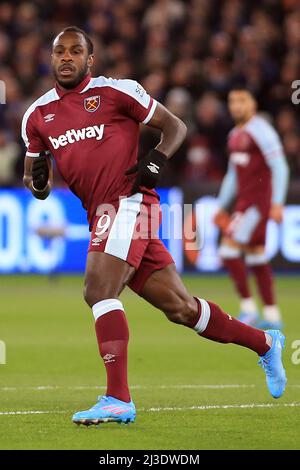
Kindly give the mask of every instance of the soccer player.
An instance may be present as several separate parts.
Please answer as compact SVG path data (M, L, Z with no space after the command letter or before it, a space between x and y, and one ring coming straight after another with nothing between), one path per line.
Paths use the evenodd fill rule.
M225 265L240 297L240 311L239 320L247 324L255 325L263 329L268 328L281 329L281 315L275 299L272 272L265 251L267 219L272 219L278 223L282 221L284 204L288 185L288 167L279 137L273 127L263 118L257 114L257 103L251 92L242 87L230 90L228 101L229 111L236 125L229 135L228 142L229 161L228 170L223 181L218 198L219 208L215 216L215 223L221 228L223 235L219 251ZM254 275L263 304L263 320L259 321L258 310L249 288L247 267ZM235 197L236 201L233 212L230 218L227 210Z
M214 341L237 344L255 351L260 357L260 363L266 374L267 385L272 396L278 398L284 393L286 378L281 358L284 337L279 330L262 331L237 321L213 303L193 296L187 292L175 268L172 258L156 234L160 216L158 195L155 190L164 166L186 137L186 126L162 105L151 98L137 82L125 79L119 80L102 77L92 78L90 72L93 61L93 44L85 32L75 27L67 27L54 40L52 50L52 66L56 82L55 87L34 102L25 113L22 126L22 134L27 147L25 162L24 183L37 199L46 199L53 185L51 153L61 174L70 188L81 200L87 211L91 234L86 267L84 298L93 311L99 351L105 365L107 377L107 391L91 409L74 413L73 422L89 425L107 421L134 422L136 412L129 390L127 376L127 350L129 334L125 311L119 296L126 285L164 313L169 320L194 330L197 334ZM155 148L137 162L139 130L140 122L161 130L161 140Z

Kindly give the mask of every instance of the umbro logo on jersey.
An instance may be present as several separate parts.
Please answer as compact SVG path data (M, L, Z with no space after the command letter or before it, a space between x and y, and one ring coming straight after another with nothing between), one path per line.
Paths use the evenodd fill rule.
M53 120L55 116L55 114L49 114L45 116L44 117L45 123L49 122Z
M94 112L99 108L100 104L100 96L92 96L84 99L84 107L86 111L90 112Z
M68 143L72 144L81 140L93 138L97 140L101 140L103 136L104 128L104 123L99 126L96 125L76 130L74 129L68 130L63 134L56 137L49 136L49 139L54 149L58 149L60 146L65 147Z
M147 166L149 170L153 173L158 173L159 167L159 166L151 162L149 163L151 164L147 165Z

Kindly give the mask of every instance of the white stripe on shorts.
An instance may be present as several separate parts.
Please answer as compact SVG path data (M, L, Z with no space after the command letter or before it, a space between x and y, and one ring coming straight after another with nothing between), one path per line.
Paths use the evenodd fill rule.
M197 323L194 327L194 330L199 334L203 333L207 327L210 317L210 307L206 300L198 298L199 301L201 305L201 314L200 318Z
M101 316L111 311L116 310L120 310L124 311L124 309L123 305L121 301L117 299L106 299L101 301L100 301L93 305L92 310L95 320L96 321Z
M107 239L106 245L104 251L105 253L110 254L126 261L130 247L130 246L134 232L136 221L141 209L141 205L143 198L143 193L137 193L129 197L121 199L119 207Z

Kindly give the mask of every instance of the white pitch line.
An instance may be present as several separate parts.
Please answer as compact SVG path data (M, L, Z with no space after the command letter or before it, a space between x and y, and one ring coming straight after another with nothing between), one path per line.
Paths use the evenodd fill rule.
M204 405L185 407L163 407L144 409L140 409L139 411L153 412L170 411L190 411L197 410L202 411L206 410L225 409L243 409L266 408L290 407L300 407L300 403L294 403L272 404L273 403L257 404L253 403L251 404L236 404L230 405L232 404L224 405Z
M0 412L0 416L19 415L32 415L51 414L57 414L66 413L65 411L61 411L35 410L30 410L26 411L6 411Z
M178 385L133 385L129 388L136 390L159 389L221 389L244 388L253 388L256 386L253 384L182 384ZM58 386L46 385L48 386L24 387L0 387L0 391L18 391L23 390L34 391L57 390L89 390L106 389L106 386L68 386L66 387L62 386Z
M300 403L296 402L291 403L286 403L278 404L266 403L258 404L254 403L244 404L237 404L215 405L198 405L186 407L153 407L147 409L143 408L136 410L139 412L153 412L176 411L202 411L224 409L245 409L268 408L275 408L296 407L300 407ZM26 411L4 411L0 412L0 416L30 415L53 414L65 414L70 412L66 411L32 410L28 410Z

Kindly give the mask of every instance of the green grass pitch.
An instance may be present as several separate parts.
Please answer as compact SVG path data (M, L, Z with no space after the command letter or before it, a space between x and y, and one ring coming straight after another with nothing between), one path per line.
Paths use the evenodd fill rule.
M90 407L105 389L104 367L98 355L92 315L82 300L82 277L63 277L51 282L45 277L2 277L0 281L1 312L0 317L0 339L6 343L7 363L0 366L0 449L223 449L300 449L300 366L292 363L292 342L300 338L299 277L283 277L277 279L278 297L285 319L286 346L284 357L289 380L286 392L280 400L272 399L267 390L263 371L257 364L258 357L252 352L233 345L221 345L198 337L194 332L168 322L163 315L128 290L121 296L128 316L131 334L129 353L129 374L133 398L138 409L136 422L128 426L111 423L94 428L78 427L70 422L73 412ZM198 277L184 277L184 281L192 293L219 303L228 313L237 314L238 301L227 277Z

